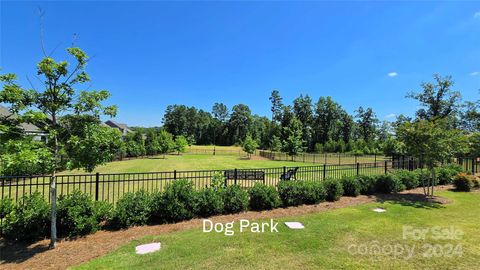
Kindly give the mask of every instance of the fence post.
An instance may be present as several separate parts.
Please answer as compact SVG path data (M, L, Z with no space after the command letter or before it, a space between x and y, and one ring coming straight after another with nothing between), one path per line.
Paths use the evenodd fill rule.
M99 173L97 172L95 176L96 176L95 181L96 185L95 186L95 201L98 201L99 199Z
M234 183L236 186L237 182L237 168L235 168L234 171Z
M177 172L178 171L174 170L174 180L178 179L177 178Z
M387 165L387 160L385 160L384 165L385 165L384 168L384 173L387 174L387 169L388 163Z
M374 163L376 164L377 160L377 155L378 154L374 153ZM376 166L376 165L375 165L375 166Z
M339 165L341 165L341 157L339 152L338 157L339 161Z
M283 177L287 176L286 175L286 166L283 166Z
M324 164L323 167L323 180L325 180L326 176L326 164Z
M356 174L359 175L360 164L357 162L356 165Z

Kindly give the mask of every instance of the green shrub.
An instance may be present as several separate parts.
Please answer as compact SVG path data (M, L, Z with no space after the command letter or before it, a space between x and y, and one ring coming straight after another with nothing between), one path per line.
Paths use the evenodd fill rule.
M66 196L60 196L57 205L57 226L59 235L72 237L74 236L85 235L96 232L100 227L95 214L94 203L88 195L84 194L77 190L76 189L73 193Z
M326 192L324 186L321 182L317 182L303 181L303 203L308 205L311 204L317 204L321 202L326 200Z
M196 214L201 217L207 217L223 213L224 209L224 203L222 195L222 190L217 191L212 188L206 188L198 192Z
M354 178L358 181L358 182L360 186L360 194L366 195L370 195L375 193L376 191L376 179L374 176L360 175L359 175Z
M124 228L137 225L144 225L148 223L150 217L152 212L151 207L152 196L147 193L143 190L141 190L134 193L126 193L117 203L116 208L114 212L114 224Z
M450 164L435 169L437 178L438 180L438 184L444 185L447 184L452 184L454 179L457 174L463 171L462 167L458 165L454 164Z
M343 194L343 188L342 184L339 180L335 179L326 179L323 183L325 189L326 195L326 200L329 201L336 201L340 199L340 198Z
M420 186L426 185L431 178L431 172L427 169L416 169L414 172L416 175Z
M407 190L412 189L413 189L419 186L419 179L417 173L413 171L403 170L397 170L393 172L394 177L398 178L403 185L404 185Z
M480 188L480 179L476 177L474 177L473 180L473 188Z
M276 208L280 206L281 202L278 193L274 187L270 186L260 183L256 183L253 187L249 189L249 195L250 199L249 204L249 209L257 211L268 210Z
M154 196L152 209L154 216L162 222L174 222L191 219L197 210L197 193L194 189L192 182L185 179L175 181L167 186L165 190L162 194L158 194Z
M283 206L287 207L290 206L296 206L304 204L316 204L322 201L324 201L326 196L324 188L321 182L299 181L281 181L277 186L279 195L282 202Z
M405 185L394 175L390 173L382 175L378 175L376 178L376 192L383 193L396 193L405 190Z
M454 183L453 181L455 188L457 191L461 191L470 192L474 186L474 176L466 174L467 173L460 173L454 177Z
M6 216L14 211L14 207L15 205L12 199L10 198L5 198L0 200L0 219L2 219L6 217Z
M343 189L343 195L355 197L359 195L361 191L361 187L360 182L355 178L357 177L343 177L341 180L342 185Z
M41 237L47 236L50 226L50 207L41 194L36 192L28 196L24 196L14 207L12 211L4 217L2 227L4 238L15 240L25 240L32 241Z
M95 201L94 204L94 212L95 218L100 227L104 227L109 224L107 223L112 220L114 216L114 211L113 206L112 204L105 201Z
M224 205L224 213L229 214L234 213L238 213L247 210L249 201L248 200L248 193L242 188L238 185L231 185L226 187L222 193L223 197Z

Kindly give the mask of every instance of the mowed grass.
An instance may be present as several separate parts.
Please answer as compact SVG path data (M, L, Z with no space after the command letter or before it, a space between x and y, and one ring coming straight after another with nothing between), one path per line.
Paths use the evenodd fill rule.
M480 269L480 231L478 225L480 213L480 193L459 193L446 191L437 194L451 199L453 203L438 207L430 204L420 203L399 203L395 202L373 203L304 216L278 219L277 222L292 221L302 222L305 226L305 230L290 230L280 223L278 233L256 233L246 232L240 233L237 221L234 236L226 236L220 233L204 233L201 228L162 235L151 236L132 242L105 256L93 260L73 269ZM463 234L460 239L450 240L434 239L433 234L427 234L426 240L416 240L409 237L403 238L404 225L417 229L422 229L440 226L439 228L460 230ZM143 255L135 255L135 245L160 241L163 247L159 252ZM363 243L369 249L378 246L381 250L377 253L371 251L354 254ZM399 247L396 254L389 247L396 248L401 246L413 249L412 257L408 256L406 250L401 254ZM388 210L384 213L376 213L371 210L377 206ZM435 251L430 250L429 245L434 245ZM450 247L457 248L454 252Z
M217 155L191 154L184 154L180 155L170 155L136 159L112 162L98 167L94 172L105 173L132 173L153 172L189 170L206 170L226 169L263 168L268 168L288 166L308 166L313 164L299 162L247 159L234 155ZM78 170L64 172L61 174L78 173L84 173L84 171Z

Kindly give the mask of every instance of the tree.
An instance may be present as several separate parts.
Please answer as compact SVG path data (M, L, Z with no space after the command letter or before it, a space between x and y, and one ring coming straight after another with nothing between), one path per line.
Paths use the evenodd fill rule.
M222 103L215 103L212 108L212 113L215 119L219 120L220 122L224 123L228 120L229 114L229 113L228 109L226 105Z
M279 137L274 135L271 140L270 145L270 150L273 151L277 152L282 150L282 143Z
M444 118L452 116L457 112L458 106L461 96L459 92L451 89L454 83L451 76L442 77L438 74L434 74L435 83L425 82L421 84L422 91L417 93L415 92L410 92L406 97L417 100L423 108L419 109L416 114L419 119L428 120L432 120L438 118Z
M114 160L116 154L120 152L123 146L122 135L119 130L94 124L90 124L84 127L84 132L83 136L71 136L65 146L65 150L68 154L68 156L75 156L75 159L70 159L67 164L67 168L83 168L88 172L92 172L97 166Z
M228 124L230 133L231 143L239 143L244 141L248 133L250 133L252 122L252 117L250 109L247 105L240 104L233 106L232 113Z
M314 129L316 134L316 140L314 141L324 144L329 140L330 140L335 126L335 121L339 118L340 112L340 107L337 103L333 101L331 97L320 97L316 105L315 116L315 122Z
M146 132L145 139L145 151L147 155L155 155L159 153L160 146L159 144L157 135L155 131L151 129L150 129ZM139 133L141 132L136 131Z
M273 90L269 99L272 105L271 106L272 118L272 122L279 121L281 120L282 108L283 108L282 99L278 90Z
M406 122L398 128L397 133L398 138L405 146L407 154L418 159L420 163L426 165L431 173L431 177L426 183L422 183L424 190L424 194L427 196L433 196L436 178L434 168L436 164L453 157L458 150L459 149L465 148L462 134L459 130L451 129L447 129L448 123L446 120L442 120L438 119L437 121L420 120L413 123Z
M248 153L248 158L251 158L251 156L258 147L258 143L248 134L245 139L245 140L243 144L243 150Z
M288 153L289 155L294 156L303 151L302 130L301 122L296 118L294 117L291 122L289 126L284 128L284 134L286 134L286 139L283 141L284 151Z
M160 147L159 148L159 153L164 155L164 158L166 154L172 151L174 151L175 147L175 142L174 142L172 134L171 134L164 130L161 130L158 135L158 142Z
M378 122L378 120L372 108L369 108L365 109L361 106L356 110L357 124L358 128L357 130L358 134L358 138L362 138L365 142L370 143L374 138L376 131L376 125Z
M313 148L312 139L312 128L313 118L312 99L307 95L305 96L301 95L294 100L293 109L294 113L297 118L302 124L302 130L303 136L302 140L306 143L308 148L311 149Z
M178 154L183 153L186 151L186 147L188 146L188 142L185 136L179 135L181 136L177 136L175 140L175 150Z
M76 88L91 80L85 70L86 65L89 59L86 53L78 47L67 48L67 53L75 59L76 63L71 69L67 61L58 62L46 55L37 65L37 73L42 83L38 88L31 83L32 90L25 90L15 83L16 76L12 74L3 75L0 79L4 84L0 96L0 103L5 103L9 105L11 112L23 112L22 121L30 121L43 122L45 131L49 133L51 150L54 158L54 164L50 183L51 199L51 240L50 247L55 248L57 236L56 227L56 174L59 162L60 151L63 146L58 139L68 142L68 138L59 138L60 125L58 121L60 116L73 111L75 115L90 114L98 118L102 114L114 117L116 113L116 106L103 106L102 104L110 95L108 91L80 91ZM86 162L76 162L77 156L69 156L68 158L73 161L72 164L87 165L85 169L90 169L97 165L98 159L93 159Z

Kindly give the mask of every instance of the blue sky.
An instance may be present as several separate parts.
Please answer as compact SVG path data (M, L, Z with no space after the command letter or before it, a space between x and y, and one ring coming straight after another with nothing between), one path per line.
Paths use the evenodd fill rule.
M278 89L287 104L301 94L309 94L315 101L321 96L331 96L351 113L359 106L372 107L380 119L401 113L413 116L417 103L404 98L407 91L418 90L420 82L431 80L433 72L453 76L456 83L454 89L461 91L464 99L477 100L480 87L480 3L469 2L262 2L168 2L84 1L17 2L1 1L1 39L0 66L3 72L12 72L18 75L22 84L28 86L25 77L35 77L35 65L41 58L37 7L42 7L45 12L45 45L50 51L62 42L53 57L59 60L65 59L64 48L70 46L73 34L77 33L79 38L75 43L93 57L87 69L93 81L92 89L108 89L113 95L110 101L120 107L117 120L131 125L160 126L165 107L170 104L184 104L210 110L214 102L223 102L230 107L238 103L248 104L255 114L270 116L270 104L268 98L272 89Z

